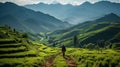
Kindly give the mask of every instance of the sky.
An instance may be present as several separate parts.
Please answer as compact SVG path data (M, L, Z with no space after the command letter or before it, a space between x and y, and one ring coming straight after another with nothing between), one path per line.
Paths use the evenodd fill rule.
M92 3L94 3L100 1L109 1L113 2L120 3L120 0L0 0L0 2L4 2L2 3L7 2L13 2L19 5L33 4L36 4L41 2L42 3L50 4L53 3L57 3L66 4L79 5L86 1L88 1Z

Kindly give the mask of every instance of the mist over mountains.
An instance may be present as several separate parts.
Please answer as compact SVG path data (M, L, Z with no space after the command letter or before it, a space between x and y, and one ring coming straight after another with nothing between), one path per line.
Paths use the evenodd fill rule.
M19 6L15 4L10 2L5 2L7 3L0 3L0 25L6 25L10 26L19 30L34 32L45 32L52 31L60 29L63 29L69 27L70 25L69 23L61 21L62 20L57 19L54 17L47 14L45 14L41 12L31 10L21 6Z
M84 2L83 4L76 6L71 5L69 4L63 5L58 3L56 4L47 4L41 3L35 4L25 5L25 7L32 9L36 11L40 11L45 13L48 14L49 14L64 21L67 21L71 23L71 24L75 24L83 22L83 21L92 20L99 18L106 14L113 13L114 13L120 16L120 4L118 3L114 3L107 1L99 1L101 2L97 2L93 4L92 4L88 2Z

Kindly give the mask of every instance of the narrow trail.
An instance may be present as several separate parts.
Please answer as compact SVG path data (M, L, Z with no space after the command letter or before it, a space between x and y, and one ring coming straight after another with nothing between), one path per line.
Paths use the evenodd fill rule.
M65 57L68 67L77 67L77 65L75 61L69 56L67 56Z
M52 67L53 66L53 62L57 56L61 54L61 52L47 59L43 67ZM65 58L63 59L65 59L68 66L69 67L77 67L77 65L75 61L69 56L65 56Z
M53 64L52 64L54 60L57 56L57 55L61 54L61 52L47 59L44 66L42 67L52 67Z

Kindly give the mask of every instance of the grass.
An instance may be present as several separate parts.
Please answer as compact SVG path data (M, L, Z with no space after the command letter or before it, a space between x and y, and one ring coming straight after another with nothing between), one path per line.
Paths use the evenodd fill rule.
M73 56L71 57L77 62L78 66L79 67L102 67L100 66L104 67L108 67L106 66L111 67L109 66L113 67L114 64L115 67L119 67L120 65L120 53L118 51L110 49L103 50L97 51L99 50L90 50L86 49L74 48L68 48L67 51L67 55Z
M14 47L14 48L22 46L26 46L21 43L16 43L14 44L0 44L0 48L9 48Z
M44 58L44 63L45 61L45 60L52 56L53 55L57 54L59 50L59 48L48 47L43 45L38 48L39 52L38 54L40 55L38 56Z
M42 59L39 57L25 57L23 58L8 58L0 59L1 67L3 65L7 65L7 64L11 66L28 66L32 67L39 62L42 62L38 60ZM8 61L8 59L9 59L9 60Z
M25 55L32 54L36 54L36 52L32 50L27 51L17 53L7 54L1 54L0 56L14 56Z
M24 46L20 46L22 47L14 48L15 47L9 48L0 48L0 51L14 51L17 50L15 51L20 50L25 50L27 48Z
M57 48L52 48L45 46L42 44L40 44L34 42L34 44L38 44L39 45L36 45L38 49L36 49L37 51L31 49L31 50L20 52L13 53L7 54L9 53L1 54L0 57L1 57L0 62L1 63L0 66L6 66L4 65L15 66L21 66L19 67L24 66L31 67L40 65L41 66L44 64L45 60L54 54L56 54L57 50ZM15 48L7 48L8 52L10 50L12 50ZM3 47L1 50L5 50ZM29 55L33 55L33 56L29 56ZM19 48L17 48L14 49L18 49ZM35 54L37 56L34 56ZM7 58L8 57L10 58Z
M66 60L61 56L63 55L60 55L56 57L53 63L53 67L67 67Z
M29 40L27 38L23 38L22 33L20 33L11 29L11 28L4 27L0 27L0 37L3 37L1 38L0 39L0 67L2 66L5 67L27 67L42 66L44 63L46 58L48 58L57 52L57 48L52 48L45 46L42 44L37 43Z

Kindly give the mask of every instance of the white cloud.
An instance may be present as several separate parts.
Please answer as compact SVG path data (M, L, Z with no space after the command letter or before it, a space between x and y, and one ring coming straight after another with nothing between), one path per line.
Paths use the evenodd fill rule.
M69 4L78 5L86 1L88 1L92 3L97 2L102 0L0 0L0 2L13 2L20 5L31 4L35 4L41 2L50 4L51 3L56 3ZM108 1L120 3L120 0L105 0L103 1Z
M37 0L0 0L0 2L11 2L21 5L29 4L38 3L41 1Z

